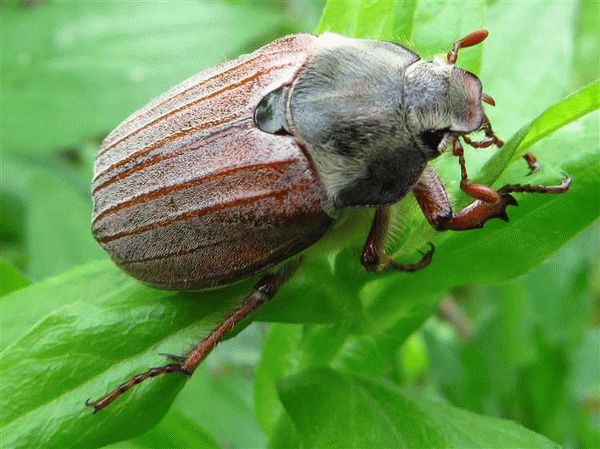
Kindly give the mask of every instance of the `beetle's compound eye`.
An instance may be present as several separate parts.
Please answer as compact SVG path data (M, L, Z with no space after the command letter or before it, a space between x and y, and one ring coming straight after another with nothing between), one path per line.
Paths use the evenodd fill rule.
M421 133L420 136L421 141L430 148L433 152L439 152L439 148L440 144L449 130L446 127L445 129L435 130L428 130Z
M260 102L257 107L254 114L254 121L257 127L263 131L272 134L289 134L285 112L288 89L284 87L280 87L266 95Z

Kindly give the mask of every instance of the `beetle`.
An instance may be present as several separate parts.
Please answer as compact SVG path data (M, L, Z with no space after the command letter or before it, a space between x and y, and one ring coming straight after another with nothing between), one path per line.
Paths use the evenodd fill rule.
M507 220L506 207L516 204L513 192L560 193L567 191L572 180L568 176L557 186L511 184L497 190L469 181L461 141L475 147L502 146L484 112L482 102L494 104L475 75L455 65L460 49L481 43L489 33L480 29L455 42L448 55L427 62L408 48L394 43L350 38L331 33L321 35L297 34L278 39L250 54L205 71L180 84L126 119L105 139L97 155L92 189L94 202L92 233L116 264L132 276L157 288L181 290L213 288L258 275L256 286L234 311L185 356L171 356L172 362L137 375L97 401L86 401L97 412L139 382L166 373L192 374L198 365L236 323L274 296L299 265L299 255L333 229L349 208L374 208L374 218L360 259L367 271L417 271L431 262L433 245L415 265L397 262L385 253L391 206L412 192L429 223L438 230L465 230L479 228L492 217ZM461 189L473 199L470 205L454 213L443 185L428 163L448 148L457 156L461 169ZM532 172L538 168L534 155L525 155ZM482 130L486 137L478 142L467 135Z

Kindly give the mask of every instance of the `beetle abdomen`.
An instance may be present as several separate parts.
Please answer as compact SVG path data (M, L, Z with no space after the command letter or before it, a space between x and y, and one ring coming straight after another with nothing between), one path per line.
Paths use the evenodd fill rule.
M275 88L292 81L309 56L314 36L297 35L281 39L247 56L200 74L178 86L129 118L107 137L100 150L96 163L93 187L94 204L93 229L95 237L117 263L135 277L156 286L177 289L201 288L230 282L259 271L309 246L325 232L330 220L321 208L321 188L308 160L292 137L266 134L256 128L252 120L253 111L262 97Z

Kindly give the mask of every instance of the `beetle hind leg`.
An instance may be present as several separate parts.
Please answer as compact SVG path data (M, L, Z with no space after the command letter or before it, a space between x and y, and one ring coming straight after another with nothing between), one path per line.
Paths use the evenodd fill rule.
M413 264L403 264L397 262L385 252L385 245L387 238L390 218L389 215L389 209L379 206L376 210L372 225L361 255L361 262L367 271L372 272L387 272L391 271L402 272L414 272L424 268L431 262L434 251L434 246L430 242L430 248L426 253L421 252L421 260Z
M197 367L215 347L224 336L228 332L239 322L273 297L279 289L294 273L301 263L299 258L284 265L276 271L263 275L252 291L240 304L237 308L218 325L196 346L184 356L178 356L170 354L163 354L174 362L163 366L152 368L135 376L98 400L86 400L85 404L94 409L94 413L106 407L123 394L145 380L164 374L177 373L191 376Z

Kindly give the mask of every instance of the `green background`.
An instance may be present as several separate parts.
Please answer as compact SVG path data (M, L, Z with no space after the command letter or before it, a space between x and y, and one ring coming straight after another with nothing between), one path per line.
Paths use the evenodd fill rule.
M2 447L103 447L128 448L205 447L212 448L411 447L495 448L600 447L600 236L597 221L600 210L599 55L600 4L596 1L468 2L422 0L323 2L279 1L79 2L0 2L0 434ZM89 397L98 397L134 373L164 362L160 352L183 353L230 311L252 285L252 280L222 290L199 293L175 293L149 289L118 271L94 241L90 232L90 180L94 156L103 137L131 112L176 83L205 68L292 32L333 31L351 36L390 40L409 46L426 58L447 51L453 41L480 27L491 31L484 45L462 51L458 64L476 73L498 106L486 110L499 135L508 143L501 149L467 150L468 169L475 179L498 187L508 182L557 183L565 171L574 178L570 193L558 196L518 195L519 206L509 208L510 223L494 220L478 231L437 233L428 226L412 197L395 206L395 233L389 249L399 261L414 260L430 240L438 247L431 267L416 274L367 275L358 260L367 225L357 222L355 232L312 257L280 294L253 317L256 322L219 346L188 383L175 376L147 382L95 416L82 403ZM466 201L458 189L458 163L444 155L434 162L457 208ZM521 155L531 149L543 164L541 171L529 177Z

